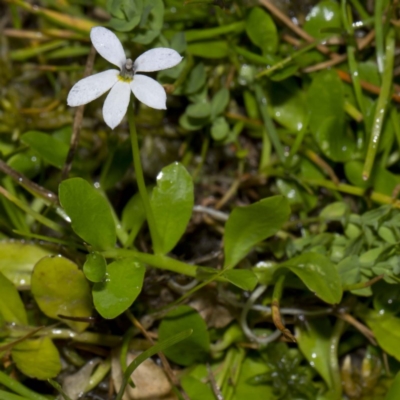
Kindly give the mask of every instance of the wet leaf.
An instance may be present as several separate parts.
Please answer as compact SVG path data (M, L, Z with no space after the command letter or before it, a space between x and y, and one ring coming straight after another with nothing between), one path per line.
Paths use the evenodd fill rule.
M92 282L100 282L105 278L107 265L105 260L101 253L97 252L92 252L87 255L86 261L83 267L83 271L87 279Z
M253 246L262 241L275 234L288 219L290 212L289 204L285 197L281 196L274 196L262 200L249 206L235 208L230 215L225 227L224 240L224 253L225 257L224 268L233 268L240 260L246 256Z
M330 337L332 333L332 327L328 318L320 318L317 320L308 320L306 325L300 324L296 326L296 337L299 347L311 366L317 370L317 371L325 381L329 388L332 386L331 377L330 365L327 361L331 357L330 352Z
M182 164L176 162L162 169L157 178L157 185L153 190L150 202L155 217L156 225L162 241L162 252L167 253L173 249L185 231L191 216L194 203L193 184L192 179L190 175Z
M303 27L305 31L315 38L317 39L321 39L332 36L332 33L328 30L336 29L340 29L342 26L341 17L341 13L340 8L337 2L330 0L321 0L317 5L312 8L310 12L306 17L306 21Z
M132 259L121 259L107 265L106 276L105 282L95 283L92 290L93 300L96 309L103 318L110 319L115 318L129 308L140 293L142 288L145 271L145 267L140 263Z
M342 289L340 277L335 265L326 257L322 254L309 252L301 255L284 262L281 266L289 269L298 276L307 287L319 297L326 302L330 304L337 304L340 302L342 295Z
M70 218L72 227L77 234L84 240L99 250L105 250L114 247L116 240L116 234L114 222L108 202L95 188L82 178L72 178L63 181L59 187L59 192L60 202Z
M90 317L92 314L92 302L90 294L90 289L82 271L78 269L77 265L71 261L63 257L59 256L53 257L49 256L42 259L35 266L32 274L31 287L33 296L42 312L49 317L62 321L76 331L82 332L90 325L86 322L81 322L60 318L59 315L71 317Z
M21 299L17 290L11 281L5 277L1 272L0 274L0 314L2 317L1 319L7 322L12 323L23 325L27 325L28 324L26 311L23 303Z
M272 113L272 116L278 123L286 128L291 132L295 133L301 131L304 127L307 121L306 95L300 90L295 80L289 79L280 83L271 83L268 89L268 94L271 100L270 105Z
M56 167L61 169L63 166L67 157L69 146L62 142L45 133L36 131L25 132L21 137L21 140L26 144L41 157L43 158L43 160Z
M251 270L237 269L231 269L233 270L228 270L224 272L223 276L230 282L241 289L246 290L253 291L258 281L257 276Z
M273 20L269 14L266 11L259 7L253 7L248 15L246 19L246 32L251 41L257 46L260 47L263 53L275 53L277 49L279 40L277 32L277 29Z
M31 274L35 264L44 257L52 254L52 252L38 245L12 240L8 241L0 241L0 272L11 281L18 288L25 288L31 284Z
M394 357L400 362L400 349L399 345L400 335L400 318L395 317L393 314L368 309L364 307L357 312L360 316L372 330L379 345L385 352Z
M166 340L177 332L193 329L193 334L189 337L176 345L165 350L164 353L170 360L180 365L189 366L197 362L204 361L207 356L209 351L210 341L206 323L194 309L188 306L183 305L178 307L167 314L162 321L159 327L159 340L162 341Z
M49 337L43 337L36 339L28 339L14 346L11 353L13 359L20 371L29 377L44 380L56 377L61 370L61 360L57 349Z

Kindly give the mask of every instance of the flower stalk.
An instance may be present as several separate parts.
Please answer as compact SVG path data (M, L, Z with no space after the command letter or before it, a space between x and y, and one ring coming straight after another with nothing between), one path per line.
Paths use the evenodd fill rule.
M128 108L128 119L130 134L134 166L138 188L144 207L149 228L152 241L153 249L155 254L161 254L161 241L157 230L156 223L150 202L145 182L141 163L139 146L137 133L134 118L134 113L133 102L131 98Z

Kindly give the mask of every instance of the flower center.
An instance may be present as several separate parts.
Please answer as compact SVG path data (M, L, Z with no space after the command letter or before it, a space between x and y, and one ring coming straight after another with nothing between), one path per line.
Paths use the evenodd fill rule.
M127 59L124 66L122 68L119 78L124 81L129 82L133 80L134 72L134 64L132 60L131 59Z

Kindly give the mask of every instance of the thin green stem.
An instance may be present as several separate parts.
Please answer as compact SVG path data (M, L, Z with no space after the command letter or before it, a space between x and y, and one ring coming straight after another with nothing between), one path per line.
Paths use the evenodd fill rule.
M335 394L334 398L338 399L342 399L342 386L338 356L338 349L341 336L345 327L345 322L341 319L337 319L332 334L330 341L330 360L329 358L330 365L330 369L332 386L332 390Z
M365 20L370 18L370 16L359 1L360 0L350 0L351 3L358 13L362 20Z
M109 356L108 358L101 362L97 367L95 371L91 376L87 385L84 390L84 393L86 393L98 386L109 372L111 369L111 359Z
M383 20L383 14L384 0L375 0L374 17L375 39L376 56L377 58L378 71L382 74L384 70L384 42L383 23L382 18Z
M142 199L152 240L153 247L154 253L161 253L161 243L157 229L153 211L152 211L146 186L141 163L139 146L137 133L134 118L134 113L133 102L131 99L128 109L128 120L129 124L132 148L133 157L134 165L136 176L137 183L140 195Z
M262 71L256 75L256 78L259 78L263 76L267 76L272 74L275 71L283 68L297 57L313 49L319 45L319 41L317 41L312 43L305 46L299 50L290 55L284 59L278 62L269 68L265 70Z
M196 277L196 273L198 266L187 264L178 260L173 259L161 254L150 254L139 252L134 250L118 249L114 249L112 250L105 251L101 254L106 258L124 258L130 257L134 258L139 261L150 265L157 268L171 271L180 274L186 275L192 277Z
M378 99L375 112L370 140L362 174L364 180L368 180L375 160L386 112L390 99L392 82L395 47L395 37L394 30L390 28L386 40L386 50L385 65L381 90Z
M257 101L259 105L260 111L264 124L266 130L273 145L278 157L282 163L285 161L284 150L279 138L279 137L272 120L268 112L267 107L267 100L260 85L256 83L255 88L255 93Z
M15 196L13 195L0 185L0 194L19 208L25 212L30 215L39 222L44 225L53 230L58 232L62 232L62 228L57 224L51 220L47 218L33 210L27 205Z
M365 108L364 99L359 76L359 71L357 62L355 56L356 46L355 48L354 30L352 24L351 15L351 11L347 4L347 0L342 0L341 4L342 12L342 17L344 24L346 30L349 37L350 43L348 43L346 48L347 52L348 59L348 63L352 80L353 87L358 105L361 111L364 118L365 118Z
M27 388L19 382L13 379L4 373L5 372L0 371L0 384L1 384L16 393L30 400L48 400L50 399L34 392Z

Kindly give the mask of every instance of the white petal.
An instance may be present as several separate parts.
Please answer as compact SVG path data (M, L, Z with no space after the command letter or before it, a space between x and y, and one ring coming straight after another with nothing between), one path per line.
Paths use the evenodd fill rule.
M155 48L145 52L135 60L134 67L135 72L150 72L162 70L167 69L173 67L181 62L182 58L179 53L172 49L166 48Z
M129 104L130 96L131 92L129 83L121 81L118 81L112 88L105 101L103 107L103 116L106 123L113 130L121 121L125 115Z
M91 40L98 53L104 58L111 63L121 68L125 64L126 56L121 43L117 36L109 30L103 27L95 27L91 29L90 36Z
M72 87L68 95L67 100L67 104L73 107L82 105L90 102L99 97L111 88L118 80L118 76L120 72L117 70L109 70L90 76L79 81Z
M140 75L135 74L133 80L130 84L132 91L139 101L152 108L157 109L166 109L166 94L164 88L155 80L144 75Z

